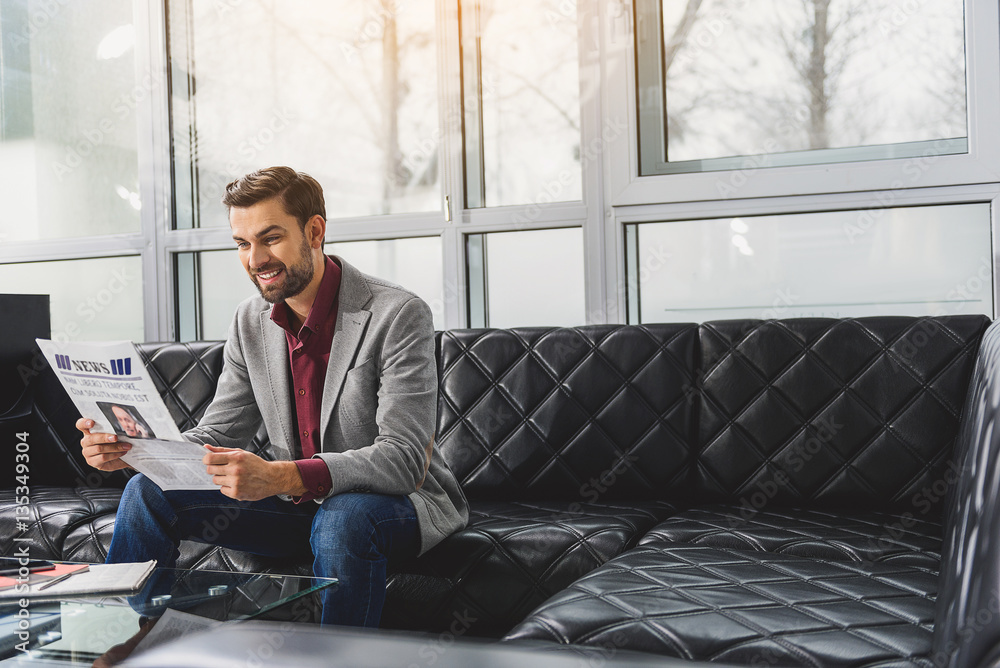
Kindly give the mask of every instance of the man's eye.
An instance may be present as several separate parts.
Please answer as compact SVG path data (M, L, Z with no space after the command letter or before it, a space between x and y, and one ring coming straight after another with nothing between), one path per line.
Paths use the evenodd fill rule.
M236 246L238 250L239 249L243 249L249 245L245 242L237 242Z
M265 239L265 242L269 244L273 244L279 240L279 237L275 236L272 236Z

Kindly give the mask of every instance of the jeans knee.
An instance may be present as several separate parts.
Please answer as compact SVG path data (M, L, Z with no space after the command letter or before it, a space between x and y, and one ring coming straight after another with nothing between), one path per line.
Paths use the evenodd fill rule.
M368 493L344 493L326 498L314 518L310 540L315 555L317 549L328 549L347 546L371 548L378 525L383 521L415 515L412 504L406 497L394 497Z
M123 504L128 499L136 498L146 500L152 496L162 496L163 492L159 486L143 474L139 473L131 477L128 481L123 491L122 500Z

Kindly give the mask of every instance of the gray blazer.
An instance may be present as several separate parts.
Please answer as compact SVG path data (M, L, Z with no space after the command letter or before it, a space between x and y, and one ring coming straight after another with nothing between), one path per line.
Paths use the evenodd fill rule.
M421 554L468 522L468 505L455 477L433 445L436 418L437 382L431 310L423 300L401 287L364 274L339 257L331 256L342 268L337 319L321 404L321 452L315 455L326 462L332 479L331 495L351 490L408 496L415 507L421 539ZM239 449L248 446L263 420L275 460L291 460L298 456L291 392L291 377L285 331L270 320L270 304L257 295L240 303L224 347L224 365L215 396L198 426L184 434L190 440Z

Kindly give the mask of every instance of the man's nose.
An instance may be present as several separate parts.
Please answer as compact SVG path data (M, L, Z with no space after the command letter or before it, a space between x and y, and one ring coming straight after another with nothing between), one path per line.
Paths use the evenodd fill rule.
M267 251L266 247L260 244L253 244L251 247L249 264L251 268L255 270L266 266L270 259L270 255Z

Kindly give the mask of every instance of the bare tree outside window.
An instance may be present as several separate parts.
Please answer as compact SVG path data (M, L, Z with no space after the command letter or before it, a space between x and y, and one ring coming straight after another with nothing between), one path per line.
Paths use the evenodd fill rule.
M967 133L964 52L964 17L962 0L923 3L916 12L904 12L894 0L692 0L662 3L668 160L675 161L817 149L839 148L965 137Z
M439 210L441 205L437 156L440 134L437 104L435 13L432 0L313 0L291 3L263 0L247 2L171 0L169 16L173 127L179 201L186 189L191 203L178 202L179 227L226 225L216 203L226 182L248 171L273 164L289 164L312 174L326 186L329 218Z
M553 0L525 3L499 2L495 0L479 0L463 5L478 8L480 36L484 175L486 188L485 203L489 206L580 200L582 195L580 136L580 110L577 14L575 4Z

